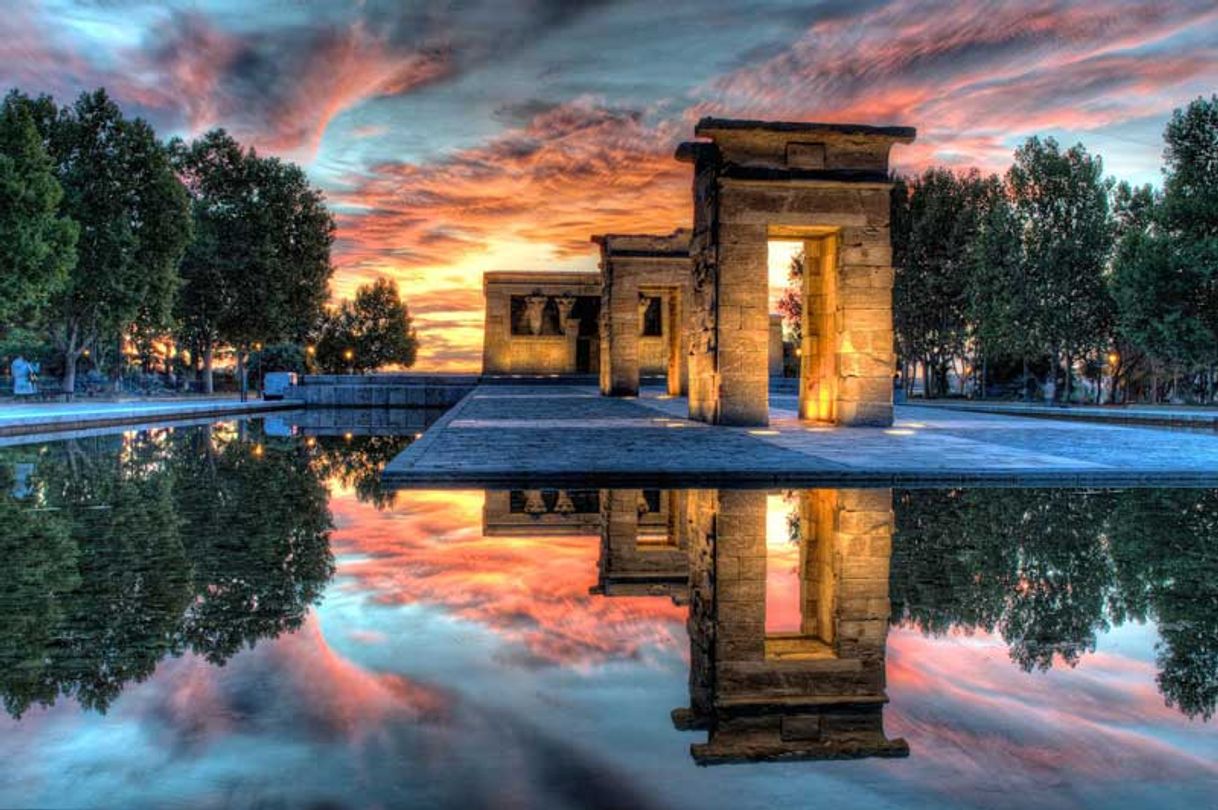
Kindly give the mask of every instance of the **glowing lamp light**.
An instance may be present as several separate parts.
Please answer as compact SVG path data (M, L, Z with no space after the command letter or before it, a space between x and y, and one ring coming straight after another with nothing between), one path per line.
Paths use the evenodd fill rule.
M252 449L252 454L257 458L261 458L264 453L264 447L260 444L255 444Z
M344 350L343 354L344 360L351 361L354 357L354 350L349 348Z
M1107 355L1107 359L1110 366L1115 366L1119 363L1120 357L1117 352L1111 352Z
M316 347L312 345L308 345L305 349L306 353L311 356L316 354Z

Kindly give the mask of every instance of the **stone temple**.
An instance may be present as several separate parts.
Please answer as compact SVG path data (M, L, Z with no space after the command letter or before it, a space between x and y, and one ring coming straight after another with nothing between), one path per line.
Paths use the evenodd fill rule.
M599 273L486 273L486 321L483 373L487 375L597 375L604 396L637 396L642 376L666 376L669 395L689 397L689 417L716 425L767 426L771 378L784 372L781 322L768 308L768 254L772 241L799 241L804 256L802 342L798 348L800 417L850 426L887 426L892 424L893 347L889 153L893 144L908 144L916 137L914 128L703 118L694 129L697 140L681 144L675 157L693 165L693 228L665 235L605 234L592 237L601 250Z

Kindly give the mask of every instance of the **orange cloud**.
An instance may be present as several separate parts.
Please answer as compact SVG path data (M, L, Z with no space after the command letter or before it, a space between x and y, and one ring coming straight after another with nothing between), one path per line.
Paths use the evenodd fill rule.
M440 605L452 616L479 624L527 651L532 663L577 666L646 654L648 648L676 645L683 650L685 611L663 598L632 597L608 598L589 595L589 587L596 584L600 544L598 536L483 537L481 530L483 493L479 492L401 492L392 510L384 513L338 493L330 503L337 522L333 540L341 577L350 577L361 592L388 603Z
M673 149L684 133L674 123L648 124L640 112L609 108L589 98L541 111L524 126L434 164L393 163L375 167L367 177L354 178L350 189L332 195L341 207L336 259L341 275L339 295L380 275L397 279L418 320L422 339L420 367L436 369L476 368L481 346L481 272L490 269L553 269L557 266L596 267L590 235L601 232L667 231L690 222L688 168L672 159Z

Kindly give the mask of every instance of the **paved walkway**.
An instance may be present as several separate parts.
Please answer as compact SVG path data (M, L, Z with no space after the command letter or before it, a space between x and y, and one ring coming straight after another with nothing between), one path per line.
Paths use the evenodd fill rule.
M1079 405L1059 406L1012 402L988 402L980 401L948 400L935 402L917 403L916 407L940 408L988 413L1015 415L1038 418L1071 419L1127 424L1141 424L1202 429L1207 428L1218 430L1218 407L1188 406L1083 406Z
M563 385L518 387L481 385L385 468L386 482L403 487L422 487L439 483L496 484L695 485L704 483L829 485L995 483L1018 484L1218 484L1218 435L1076 422L1059 422L900 405L893 429L837 428L798 421L795 396L773 395L770 429L713 427L686 419L686 401L649 393L638 399L604 399L592 388Z
M250 400L244 403L235 397L201 397L176 400L170 399L117 402L24 403L9 403L0 405L0 436L38 434L66 430L78 430L106 426L160 422L211 416L245 414L301 407L299 402L286 400L276 401Z

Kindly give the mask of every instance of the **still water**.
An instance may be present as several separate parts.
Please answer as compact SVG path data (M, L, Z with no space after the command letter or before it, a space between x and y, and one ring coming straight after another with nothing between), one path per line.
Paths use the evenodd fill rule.
M279 419L96 436L0 449L0 806L7 807L850 807L1213 807L1218 776L1218 490L619 490L383 491L379 468L413 439L413 427L298 425Z

